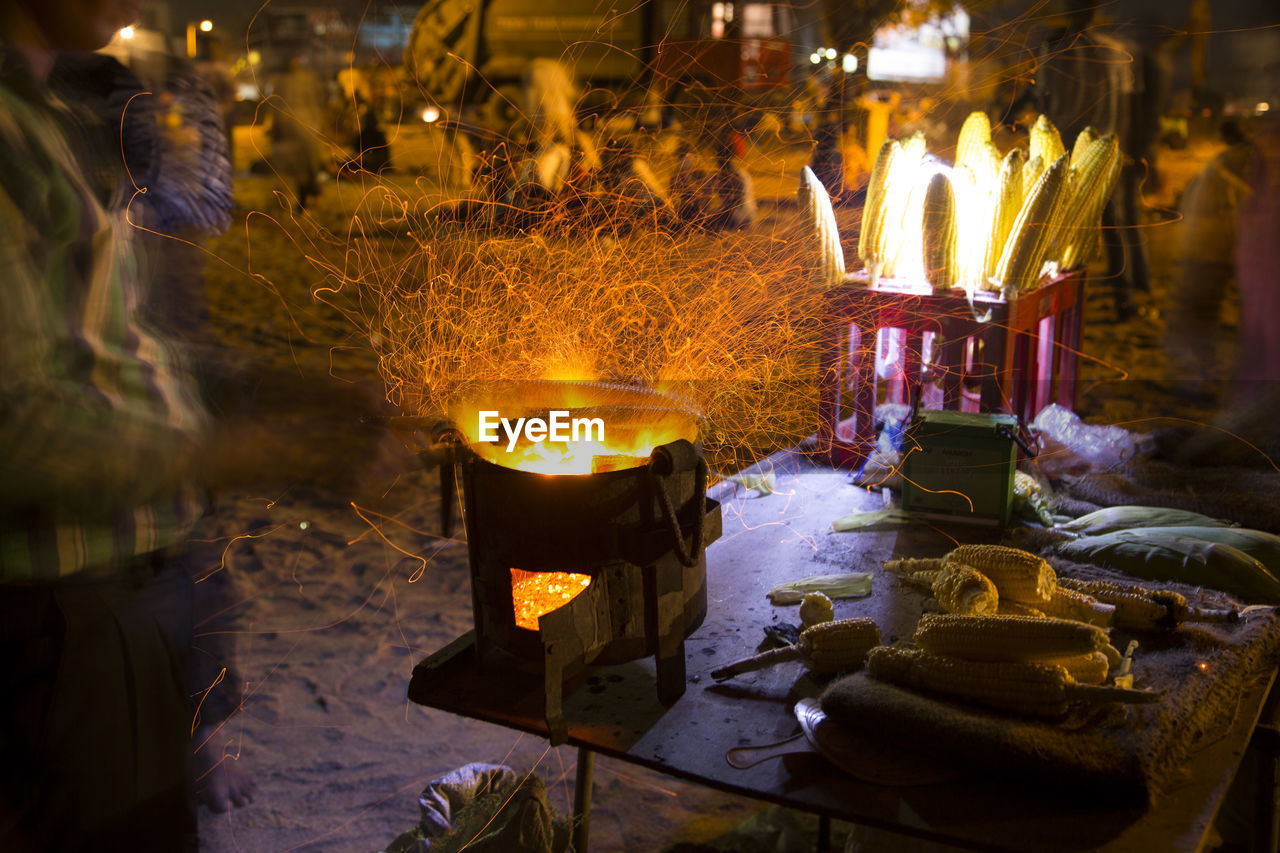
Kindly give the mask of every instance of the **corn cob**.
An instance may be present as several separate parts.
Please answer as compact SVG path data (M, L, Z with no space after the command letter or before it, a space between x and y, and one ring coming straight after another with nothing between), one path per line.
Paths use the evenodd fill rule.
M1200 526L1236 526L1234 522L1217 519L1190 511L1170 508L1138 505L1120 505L1103 508L1058 525L1057 529L1074 535L1099 535L1110 532L1140 527Z
M1023 163L1022 178L1022 200L1019 210L1025 208L1031 197L1032 192L1039 179L1043 174L1047 165L1042 158L1029 156Z
M931 178L925 195L922 226L924 264L925 274L935 293L944 293L950 290L958 281L956 203L951 181L945 173L938 172Z
M869 649L880 643L880 632L873 620L866 618L851 618L820 623L805 629L795 644L763 652L712 671L712 678L719 681L744 673L767 668L786 661L801 660L809 671L822 674L831 674L854 668L862 664Z
M799 614L802 626L806 628L834 620L834 605L832 600L825 594L821 592L811 592L804 595L799 608Z
M1033 289L1039 280L1046 255L1053 244L1061 221L1065 199L1069 198L1071 175L1065 153L1050 165L1039 178L1021 211L1003 251L996 276L1006 299L1010 299L1018 293Z
M1087 126L1077 134L1077 136L1073 143L1071 162L1072 167L1076 167L1080 162L1085 152L1090 145L1099 138L1098 132L1091 126Z
M1023 550L997 545L961 545L945 556L943 561L970 566L990 578L995 585L1002 600L1006 598L1040 609L1041 605L1050 602L1056 583L1056 576L1051 567L1041 558Z
M1085 655L1066 657L1043 661L1043 663L1062 666L1073 679L1082 684L1102 684L1106 681L1110 668L1109 656L1101 650Z
M1059 237L1059 244L1052 253L1065 270L1087 263L1089 259L1085 254L1096 242L1096 233L1101 223L1101 216L1119 173L1115 167L1119 160L1118 141L1113 133L1096 140L1085 149L1078 163L1072 162L1073 194L1065 208L1063 225Z
M916 189L919 179L919 174L926 151L926 143L923 133L917 132L902 142L898 153L894 158L888 180L889 189L886 197L884 228L881 234L882 257L883 263L882 275L888 277L894 275L904 256L904 247L915 244L919 237L919 229L915 226L907 228L907 222L918 223L923 202L923 192Z
M932 592L939 605L948 613L972 615L992 614L996 612L999 602L996 588L989 578L968 566L954 564L939 574L939 578L932 584Z
M889 176L892 170L892 165L900 150L900 144L897 140L889 139L882 144L870 176L859 237L858 254L869 274L871 286L875 287L884 262L884 240L885 218Z
M1014 148L1006 155L1000 166L998 184L984 266L984 290L990 285L990 280L997 274L1000 258L1022 206L1023 196L1023 171L1026 161L1026 149Z
M955 161L956 166L966 166L977 171L977 163L987 155L987 148L991 143L991 128L989 118L984 111L973 111L967 117L961 128L958 138Z
M1054 590L1051 600L1042 608L1046 616L1064 619L1076 620L1103 627L1110 626L1116 609L1114 605L1102 602L1089 594L1059 586Z
M807 165L801 170L800 205L809 223L819 258L816 275L820 284L827 287L833 287L843 282L845 274L844 256L834 212L829 196L821 182Z
M1054 162L1066 152L1058 130L1046 116L1041 114L1031 128L1029 134L1029 143L1030 155L1033 159L1039 157L1044 164L1050 164Z
M1033 661L1082 655L1101 650L1109 642L1107 632L1098 627L1074 620L1005 615L968 616L949 614L926 614L920 619L914 638L916 645L928 652L970 660Z
M992 708L1024 715L1049 718L1064 716L1072 702L1119 702L1144 703L1156 701L1159 695L1145 691L1078 684L1062 666L1031 663L966 661L916 650L881 646L871 650L866 658L870 677L907 687L969 701Z
M998 603L997 613L1001 615L1007 615L1026 616L1043 618L1047 615L1041 610L1030 606L1010 599L1000 599Z
M944 568L945 558L902 558L883 562L882 567L887 571L901 577L904 581L926 588L930 588L941 578Z
M1139 585L1110 581L1086 581L1069 578L1059 578L1061 587L1089 594L1098 600L1114 606L1113 624L1122 628L1144 630L1173 626L1182 621L1233 622L1238 620L1239 612L1233 609L1209 609L1189 606L1184 596L1169 590L1153 590Z

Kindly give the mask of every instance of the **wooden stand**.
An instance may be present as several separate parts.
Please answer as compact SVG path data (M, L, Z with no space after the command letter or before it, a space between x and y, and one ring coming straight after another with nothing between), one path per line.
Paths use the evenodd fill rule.
M871 290L863 273L855 273L827 294L826 336L821 365L818 440L834 466L859 467L875 445L874 409L878 402L920 403L927 408L1013 413L1028 422L1052 402L1074 408L1079 347L1083 325L1084 272L1074 270L1010 302L985 293L976 295L972 306L960 292L941 295L893 288L891 281ZM886 343L898 352L880 353Z

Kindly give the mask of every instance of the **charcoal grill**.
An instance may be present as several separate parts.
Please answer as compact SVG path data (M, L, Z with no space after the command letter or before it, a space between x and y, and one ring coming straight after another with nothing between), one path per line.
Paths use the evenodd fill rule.
M460 433L452 433L451 462L443 469L461 485L470 564L478 665L505 665L500 651L543 668L545 716L553 745L568 739L562 701L565 681L592 665L610 665L654 656L658 699L669 704L685 692L684 639L701 625L707 610L705 548L722 534L719 504L706 496L708 470L697 442L681 437L652 448L647 457L632 457L630 466L584 474L541 474L497 464L502 455L480 447ZM615 423L634 426L638 412L659 412L647 404L629 407ZM671 409L662 409L655 419L670 421ZM620 410L615 398L607 410L615 414ZM685 414L695 436L697 422Z

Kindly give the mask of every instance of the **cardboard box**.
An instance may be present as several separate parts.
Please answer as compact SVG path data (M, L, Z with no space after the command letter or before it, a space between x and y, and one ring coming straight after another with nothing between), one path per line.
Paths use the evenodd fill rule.
M1018 451L1016 440L1018 424L1015 415L959 412L944 410L918 411L907 434L903 447L903 508L915 515L952 522L1007 527L1011 516L1013 487Z

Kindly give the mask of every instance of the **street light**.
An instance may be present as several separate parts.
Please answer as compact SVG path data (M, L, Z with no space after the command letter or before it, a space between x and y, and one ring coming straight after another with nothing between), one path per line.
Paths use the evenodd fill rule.
M213 22L207 18L199 22L189 22L186 29L186 34L187 52L188 58L193 59L197 58L199 52L197 40L197 27L200 32L207 33L211 32L213 28Z

